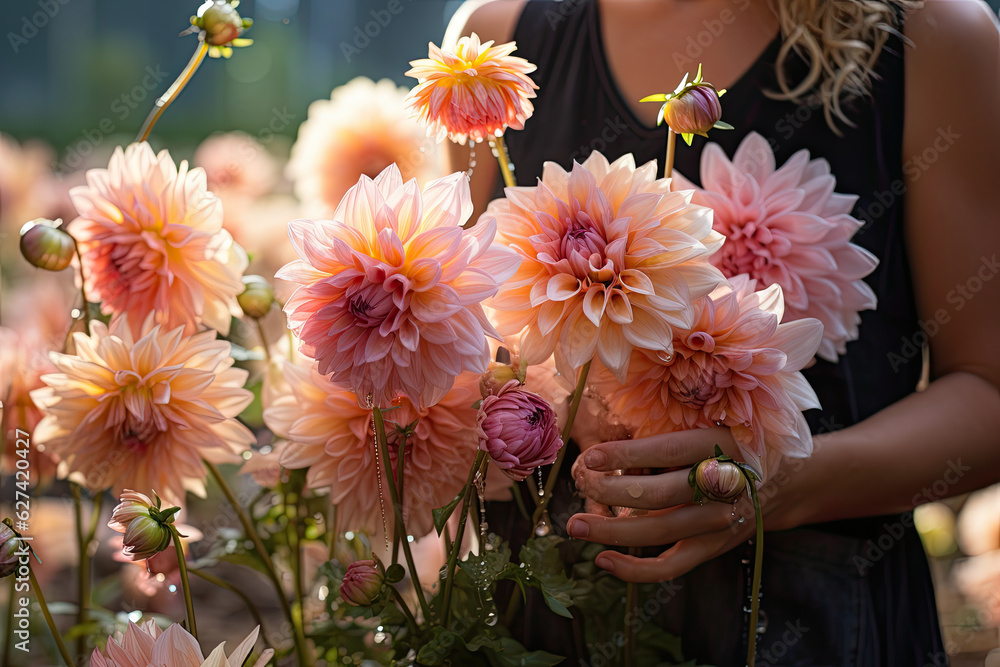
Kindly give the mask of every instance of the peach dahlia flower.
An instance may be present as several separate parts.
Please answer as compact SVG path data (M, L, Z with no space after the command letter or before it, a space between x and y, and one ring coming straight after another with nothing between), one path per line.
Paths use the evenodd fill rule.
M495 294L499 284L515 272L519 261L516 253L493 242L497 222L486 216L472 229L461 228L473 211L467 176L461 172L432 182L420 191L415 179L404 183L397 167L391 164L374 181L365 176L347 193L331 220L294 220L289 225L289 235L300 259L281 268L276 277L300 285L285 304L289 325L302 341L301 352L319 362L319 372L356 391L359 404L386 407L401 394L424 407L434 404L451 388L455 377L464 371L484 372L488 358L486 335L498 337L480 303Z
M337 505L339 528L375 535L382 531L379 491L371 410L359 407L353 394L334 385L316 370L315 363L305 369L286 362L283 374L288 387L264 412L265 422L277 436L288 440L281 450L280 463L285 468L308 468L307 485L314 489L329 489L331 503ZM406 439L402 504L408 532L419 538L433 529L431 510L446 505L464 485L478 446L475 403L479 398L478 375L467 373L458 378L454 387L436 404L421 409L405 398L400 399L392 410L385 413L386 427L394 473L401 439L397 428L415 424L413 433ZM385 492L384 503L390 503L384 467L379 467Z
M418 79L418 84L409 94L407 105L428 124L439 142L446 136L462 145L468 140L481 142L492 136L500 136L508 126L516 130L523 129L525 121L533 112L532 98L537 87L527 75L537 68L525 59L509 55L517 48L514 42L494 46L493 40L482 43L476 33L459 39L453 51L442 49L429 43L429 58L411 61L412 68L405 75Z
M130 621L125 632L109 637L103 653L96 647L91 656L90 667L241 667L252 651L259 632L259 627L254 629L227 657L224 650L225 642L219 644L206 659L196 639L180 625L174 624L162 631L153 620L148 620L140 626ZM255 663L255 667L264 667L273 655L273 649L266 649Z
M674 330L674 359L669 363L646 351L635 351L625 383L620 384L606 376L596 382L612 413L638 437L674 431L722 425L729 426L745 460L760 470L766 470L765 455L771 452L792 457L808 457L812 452L812 438L802 410L819 407L817 396L799 371L812 359L822 337L822 324L810 318L781 323L783 307L780 286L772 286L754 293L755 282L741 276L694 305L698 314L692 327Z
M404 180L416 177L421 184L443 175L437 143L428 139L426 124L410 117L405 108L406 90L387 78L376 82L364 77L358 77L334 89L329 99L315 101L309 105L306 119L299 128L298 135L286 170L307 216L330 217L347 191L362 174L374 178L390 164L396 163Z
M722 243L723 237L712 230L712 210L690 204L691 192L669 192L669 181L655 178L655 160L637 169L630 154L611 163L596 150L582 165L574 162L571 173L548 161L537 186L506 188L506 198L491 202L486 215L495 215L499 226L498 242L510 245L523 259L518 271L502 287L490 306L496 310L497 329L506 335L528 328L520 342L521 356L530 364L541 363L558 347L571 367L577 368L596 356L620 379L624 378L633 346L666 356L671 355L671 328L691 326L695 314L691 302L709 293L726 279L707 259Z
M850 215L857 196L834 193L836 182L825 159L810 160L808 150L800 150L778 169L769 143L760 134L750 133L741 143L731 162L717 144L708 144L703 152L700 169L703 189L697 187L675 172L675 187L695 189L694 202L714 209L714 229L726 236L726 244L711 260L728 278L745 273L763 286L780 284L785 299L785 321L811 316L823 322L824 336L817 355L834 363L846 350L846 342L858 339L859 311L876 308L876 295L862 279L873 271L878 261L872 254L849 241L864 223Z
M110 329L99 321L92 322L90 334L73 333L76 355L52 354L51 359L59 372L41 377L46 387L33 391L30 396L46 415L36 428L34 439L66 462L71 477L94 491L109 488L118 496L125 487L158 490L166 502L181 505L186 490L205 496L203 458L216 462L238 461L235 455L255 441L254 435L234 418L252 401L252 393L243 388L248 372L234 367L229 343L216 339L214 330L186 337L182 327L167 331L149 317L135 340L125 317L113 322Z
M69 230L79 243L89 300L101 303L102 312L116 317L127 314L135 335L149 313L169 329L184 325L186 334L193 334L201 323L224 334L229 332L231 316L241 315L235 298L243 289L241 276L248 263L245 253L222 227L223 213L218 199L206 189L206 172L198 168L189 171L186 160L178 168L166 150L156 155L146 142L131 145L126 149L116 148L107 169L94 169L87 171L87 185L74 188L70 194L80 216L69 224Z

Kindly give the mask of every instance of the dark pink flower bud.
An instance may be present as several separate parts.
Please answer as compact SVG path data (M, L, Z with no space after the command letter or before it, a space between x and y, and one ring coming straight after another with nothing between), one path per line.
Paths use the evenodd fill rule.
M719 95L714 86L707 83L702 83L691 88L683 94L673 98L665 103L663 111L663 119L676 134L694 134L706 136L708 131L721 119L722 111Z
M539 396L522 388L516 379L510 381L495 394L487 396L482 401L477 420L480 438L479 448L488 453L494 463L513 479L522 480L539 466L552 463L563 444L559 432L555 413L549 403Z
M16 569L20 558L23 553L21 549L22 542L19 534L12 528L5 523L0 523L0 578L10 576Z
M731 502L737 499L743 492L746 487L746 481L743 473L735 462L712 458L700 462L694 471L694 481L697 489L706 497L713 501L726 502Z
M380 596L385 577L383 570L375 560L354 561L349 565L340 587L340 592L343 599L350 604L359 607L372 605Z

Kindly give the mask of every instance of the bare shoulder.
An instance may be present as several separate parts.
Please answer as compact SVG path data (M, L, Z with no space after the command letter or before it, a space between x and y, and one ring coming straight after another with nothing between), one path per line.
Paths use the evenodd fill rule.
M904 31L915 47L908 57L917 66L938 66L983 64L987 61L995 61L1000 54L1000 40L998 36L997 17L983 0L927 0L921 8L909 12L906 19Z
M446 46L455 44L459 38L474 32L483 40L493 40L500 43L511 41L518 19L527 0L467 0L454 15L447 29L443 42Z

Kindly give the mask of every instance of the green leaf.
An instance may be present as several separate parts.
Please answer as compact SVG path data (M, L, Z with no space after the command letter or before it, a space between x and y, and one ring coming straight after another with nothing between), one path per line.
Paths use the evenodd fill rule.
M500 640L501 648L496 654L496 664L505 667L550 667L561 664L566 658L559 656L543 651L529 651L513 638L504 638Z
M558 545L564 540L552 534L544 537L534 537L528 540L522 549L520 555L525 567L517 569L517 574L527 585L539 588L548 607L558 615L572 619L572 614L568 609L573 603L574 582L567 577L563 563L558 551Z
M455 633L440 626L433 627L434 637L421 648L417 655L417 662L428 665L441 665L452 652L458 643L464 643L461 637Z
M440 536L446 523L458 505L462 500L464 494L460 492L453 500L449 502L446 506L432 510L433 521L437 534Z
M729 124L722 121L717 121L712 127L716 129L728 130L732 130L735 128Z
M641 103L646 102L661 102L666 101L668 95L661 93L647 96L638 101Z

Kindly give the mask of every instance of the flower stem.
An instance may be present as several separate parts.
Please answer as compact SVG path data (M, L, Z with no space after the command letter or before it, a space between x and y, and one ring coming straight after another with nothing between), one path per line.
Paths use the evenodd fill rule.
M415 636L419 633L419 627L416 620L401 594L394 585L390 585L389 588L393 594L397 602L400 609L405 617L412 634Z
M302 577L301 538L298 503L301 498L304 482L305 470L290 470L289 479L284 497L284 505L287 523L286 529L289 548L294 590L294 598L292 606L292 612L299 620L299 625L303 623L303 611L304 589Z
M502 136L499 137L491 137L490 140L491 145L496 153L504 183L506 187L513 187L517 185L512 172L510 163Z
M81 487L73 482L71 486L74 503L75 522L78 551L78 605L76 625L81 627L89 622L91 571L89 548L96 522L92 517L90 534L86 535L84 531ZM86 652L87 633L81 631L75 643L75 651L77 656L84 656ZM99 502L100 494L94 500L94 513L99 513L100 509Z
M180 75L162 96L157 99L153 109L146 119L137 137L137 142L142 142L147 140L155 125L163 113L177 97L191 79L203 61L209 50L209 45L204 41L200 41L199 46Z
M405 497L403 491L406 438L405 433L401 438L401 443L397 455L397 476L396 480L397 490L400 499ZM392 564L398 563L398 548L401 537L398 530L394 532L392 555Z
M455 538L451 548L447 565L444 594L442 599L443 627L447 629L450 621L451 611L450 602L456 566L463 539L471 502L472 486L476 473L487 464L486 451L478 451L463 491L463 498L461 512Z
M543 515L551 498L566 452L568 442L576 416L579 410L592 362L588 361L579 371L577 384L574 391L567 418L562 433L563 446L560 450L546 480L543 496L536 498L539 504L534 513L534 519L536 523Z
M188 626L188 630L195 639L198 640L196 622L192 596L191 596L187 566L180 534L176 527L172 523L169 527L173 540L177 558L180 577L185 604Z
M264 359L269 365L271 361L271 357L266 336L263 327L261 319L257 318L253 318L256 326L257 332L263 349Z
M421 609L426 619L430 619L430 613L414 562L407 534L406 534L401 502L392 469L382 410L378 407L372 407L377 444L382 457L383 466L388 483L389 490L394 512L395 522L394 532L399 534L405 558Z
M79 268L80 284L80 290L82 298L81 317L84 323L84 333L89 335L90 311L85 285L85 280L82 253L80 252L79 245L75 238L72 237L75 251L80 264ZM70 330L73 329L71 324Z
M226 590L240 597L248 609L253 618L255 623L259 626L261 635L264 639L265 646L268 643L266 639L267 635L261 614L252 601L243 591L222 579L204 571L192 567L188 572L208 582Z
M299 666L312 665L310 654L307 650L303 628L292 613L277 573L269 555L251 521L239 504L235 496L222 475L214 463L205 460L204 464L220 487L230 504L234 509L248 537L252 542L265 568L266 573L274 586L284 615L293 628L293 635Z
M744 471L747 482L748 491L754 506L756 529L755 558L751 592L751 604L750 621L748 631L749 638L748 643L747 666L754 667L756 650L757 630L759 611L760 587L763 553L763 526L761 510L756 485L753 479Z
M29 580L46 622L61 655L67 667L72 667L76 664L65 645L53 619L44 597L42 590L36 579L33 566L29 565Z
M677 134L672 130L668 128L668 134L664 172L664 178L670 178L672 173L674 163L676 147L676 140Z

